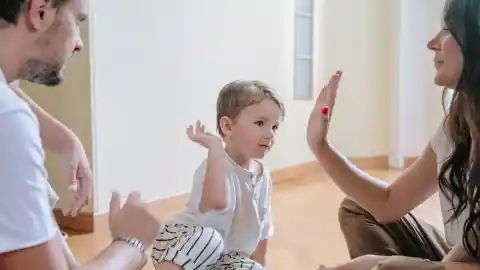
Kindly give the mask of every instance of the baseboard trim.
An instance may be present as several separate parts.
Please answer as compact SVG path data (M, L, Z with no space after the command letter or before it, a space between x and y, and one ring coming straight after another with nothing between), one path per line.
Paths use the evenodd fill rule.
M314 174L322 171L322 169L318 162L308 162L306 163L300 164L272 171L271 174L272 180L274 184L280 183L293 180L302 176Z
M103 214L95 215L92 213L81 213L75 218L63 216L61 210L55 208L54 215L61 229L68 232L87 233L91 233L97 230L97 228L108 229L108 214ZM289 181L293 181L307 175L314 175L324 172L322 167L317 161L313 161L272 171L272 179L274 184L278 184ZM167 218L172 212L181 208L188 198L188 193L154 201L148 204L149 209L155 213L160 218ZM349 161L362 170L382 170L389 169L387 156L378 156L374 157L368 157L350 158ZM418 157L406 157L404 163L406 167L410 166Z
M64 216L61 209L54 209L54 216L61 230L71 233L71 232L84 233L90 233L94 232L94 227L95 223L94 218L94 213L87 213L83 212L79 213L76 217Z

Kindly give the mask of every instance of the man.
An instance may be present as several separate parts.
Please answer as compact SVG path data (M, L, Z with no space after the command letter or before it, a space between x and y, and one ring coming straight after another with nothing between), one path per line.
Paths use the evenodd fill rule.
M31 269L139 269L146 263L145 248L151 244L157 234L160 225L146 209L138 193L131 193L125 204L121 208L119 195L114 193L111 201L110 214L110 227L113 239L113 243L92 261L82 266L78 265L64 241L52 216L52 209L58 198L50 186L47 177L39 121L28 104L8 85L14 81L21 79L53 87L63 82L62 71L67 60L82 48L78 25L87 18L87 0L10 0L0 2L0 72L0 245L0 269L18 270Z

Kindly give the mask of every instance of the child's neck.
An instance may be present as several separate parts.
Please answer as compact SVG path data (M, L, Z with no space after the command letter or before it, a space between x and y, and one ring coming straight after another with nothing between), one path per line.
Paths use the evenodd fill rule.
M252 160L251 158L248 158L243 155L228 145L226 145L225 148L225 150L229 157L234 161L240 166L245 169L249 170L251 169L250 167Z

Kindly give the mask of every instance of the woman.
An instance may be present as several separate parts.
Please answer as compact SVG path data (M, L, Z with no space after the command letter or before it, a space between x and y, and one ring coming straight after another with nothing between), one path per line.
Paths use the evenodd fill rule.
M319 96L315 107L310 117L307 134L309 146L326 171L338 186L350 198L343 201L339 214L340 223L353 261L333 269L370 269L376 266L380 269L480 269L480 236L474 229L480 225L480 207L476 204L480 198L479 188L480 148L480 0L447 0L444 13L444 27L428 44L428 49L434 52L434 60L436 71L435 84L455 90L452 102L444 121L416 162L410 167L392 184L388 185L358 170L329 144L326 136L337 89L341 76L341 71L335 74ZM442 211L446 222L445 229L446 240L435 228L416 218L409 212L438 191L440 191Z

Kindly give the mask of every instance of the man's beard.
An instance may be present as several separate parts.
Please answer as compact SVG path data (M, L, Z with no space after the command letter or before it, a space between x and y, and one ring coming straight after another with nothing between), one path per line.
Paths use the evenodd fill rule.
M21 70L20 78L30 82L43 85L52 87L61 84L63 81L62 70L62 66L54 63L39 59L29 59L24 65Z

